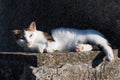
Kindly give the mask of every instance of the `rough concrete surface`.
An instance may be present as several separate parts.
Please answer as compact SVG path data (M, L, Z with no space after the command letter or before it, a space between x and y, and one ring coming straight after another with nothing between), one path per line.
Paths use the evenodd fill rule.
M39 80L119 80L120 78L120 62L119 58L115 57L115 61L111 62L109 62L105 61L103 53L98 51L90 51L92 52L76 53L64 53L48 54L39 55L38 62L38 63L40 67L36 68L33 68L33 73L36 77ZM114 53L118 52L115 49ZM42 56L44 55L44 57Z

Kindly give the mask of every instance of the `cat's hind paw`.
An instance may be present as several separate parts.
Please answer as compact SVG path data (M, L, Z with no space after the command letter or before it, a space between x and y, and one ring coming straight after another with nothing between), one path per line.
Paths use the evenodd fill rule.
M91 51L93 49L92 45L88 44L79 44L75 47L75 51L78 52Z

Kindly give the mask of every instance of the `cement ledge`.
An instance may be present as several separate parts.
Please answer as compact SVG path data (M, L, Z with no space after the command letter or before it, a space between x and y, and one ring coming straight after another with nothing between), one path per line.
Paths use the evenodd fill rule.
M88 52L80 52L82 53L74 52L63 52L47 53L36 53L20 52L0 52L0 63L1 61L8 62L19 62L25 64L26 64L37 67L37 66L50 65L54 65L63 64L70 63L70 64L82 62L82 63L86 62L85 63L90 61L94 62L94 61L98 62L96 61L104 61L105 59L104 60L105 54L101 51L92 51ZM118 53L118 49L114 49L113 52L114 52L115 60L118 59L119 55Z
M58 53L60 52L50 53L42 53L44 54L36 53L17 52L0 52L0 80L37 80L35 79L42 80L120 80L120 57L119 53L117 49L112 50L114 51L115 60L113 62L109 62L104 59L105 55L103 52L99 51L81 52L83 53L71 52L66 52ZM33 66L31 69L30 66Z

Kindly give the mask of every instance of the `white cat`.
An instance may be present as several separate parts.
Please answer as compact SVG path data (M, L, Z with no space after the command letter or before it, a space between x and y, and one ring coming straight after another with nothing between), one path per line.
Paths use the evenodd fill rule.
M40 31L36 29L36 23L34 22L32 22L29 27L25 30L21 31L23 30L15 30L13 31L16 36L18 35L22 35L24 37L22 38L18 38L17 43L26 50L31 50L32 52L32 50L43 53L44 51L48 52L61 51L70 51L72 50L80 52L85 51L89 51L93 49L91 45L89 44L85 44L88 42L94 45L97 45L101 46L103 50L106 54L106 58L107 60L112 61L114 58L113 51L111 47L110 47L108 42L100 32L93 30L87 29L89 30L80 30L69 28L60 28L52 30L52 36L49 35L44 33L43 31Z

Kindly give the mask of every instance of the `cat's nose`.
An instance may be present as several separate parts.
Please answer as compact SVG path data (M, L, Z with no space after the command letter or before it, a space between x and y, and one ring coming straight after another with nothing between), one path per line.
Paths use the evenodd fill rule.
M30 45L29 41L28 43L27 41L27 45Z

